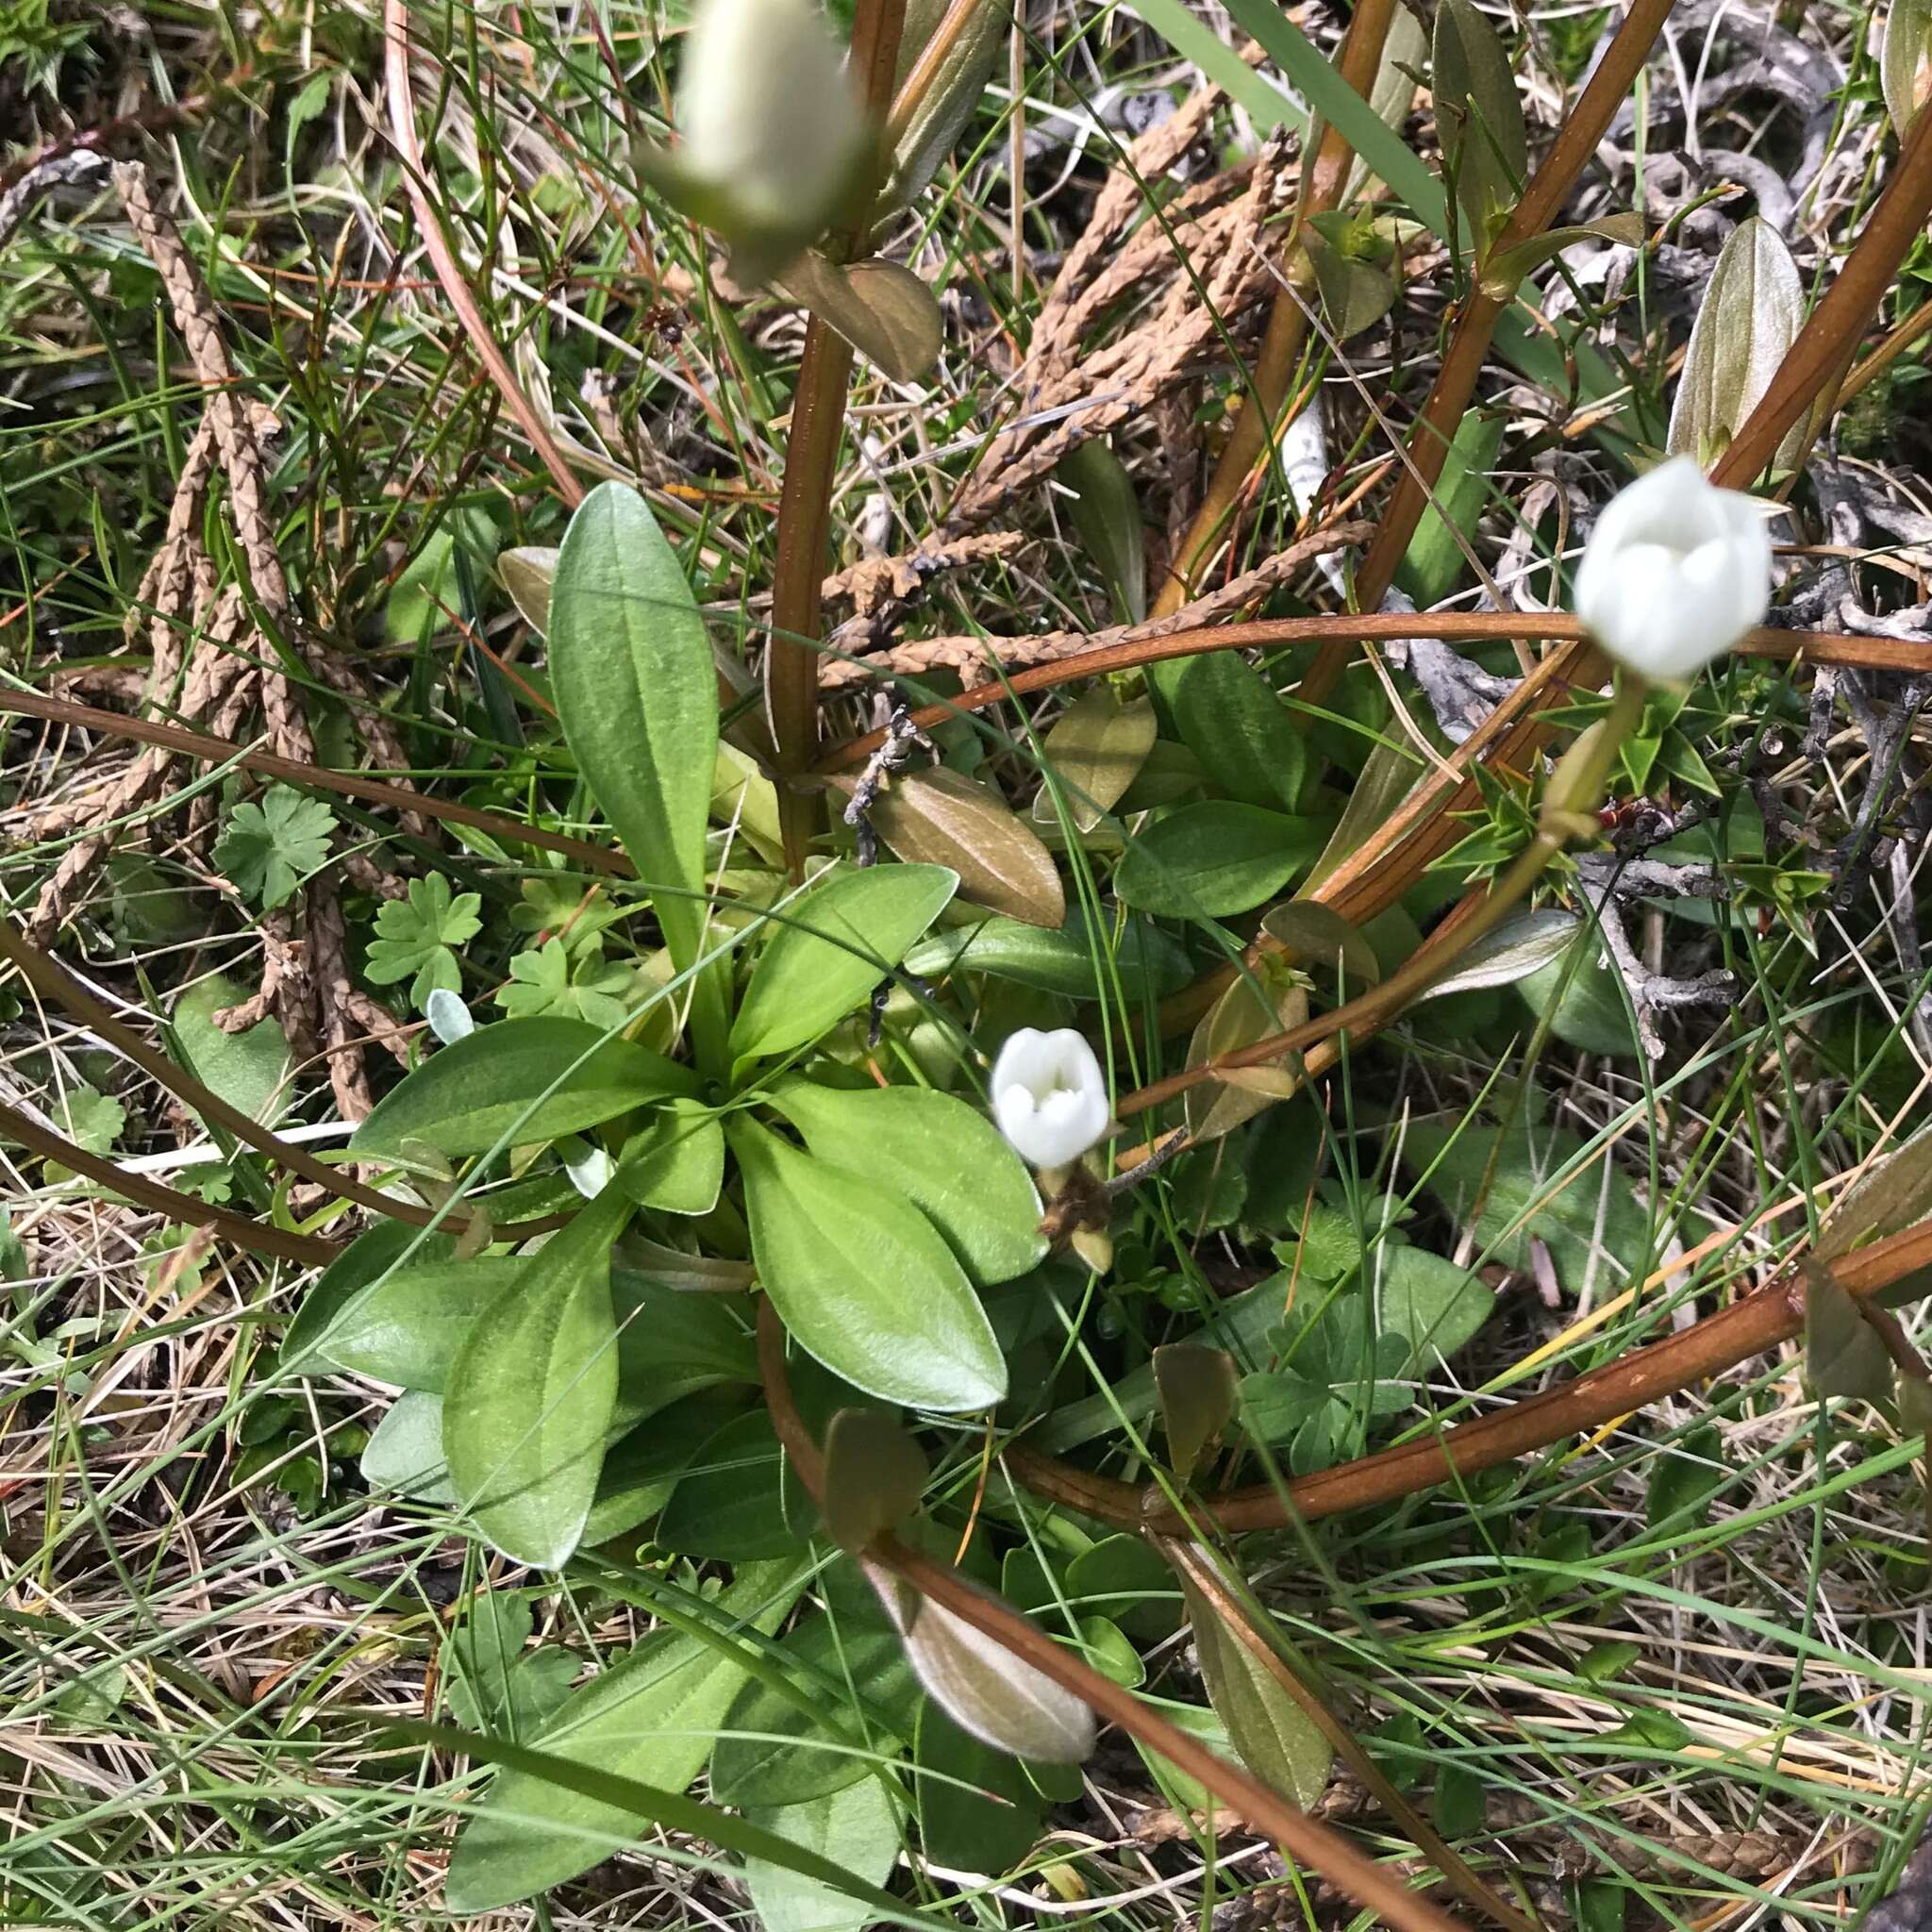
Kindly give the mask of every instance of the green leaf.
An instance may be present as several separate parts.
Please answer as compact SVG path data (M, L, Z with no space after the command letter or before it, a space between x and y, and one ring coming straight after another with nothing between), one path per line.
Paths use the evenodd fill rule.
M277 1368L284 1374L309 1375L332 1372L338 1365L316 1346L321 1339L358 1295L400 1263L405 1255L424 1261L445 1258L455 1251L452 1237L440 1233L429 1233L399 1221L385 1220L352 1239L306 1293L281 1341Z
M1212 801L1180 808L1149 825L1129 847L1115 874L1115 891L1124 902L1145 912L1178 918L1232 916L1264 903L1314 860L1332 828L1333 821L1291 816L1247 804Z
M603 959L603 936L595 933L575 947L559 937L548 940L539 948L513 956L509 962L509 979L495 994L495 1003L515 1018L554 1016L577 1021L608 1033L625 1024L637 981L633 969Z
M1329 58L1270 0L1232 0L1229 14L1260 44L1312 109L1346 138L1353 152L1368 162L1374 175L1437 235L1446 237L1448 226L1443 188L1378 111L1351 88ZM1148 16L1149 23L1174 44L1164 21Z
M1483 264L1482 282L1486 293L1498 300L1509 300L1524 276L1566 248L1583 241L1596 239L1633 247L1641 245L1647 230L1643 216L1634 211L1623 211L1581 224L1545 229L1505 251L1496 252Z
M527 1145L588 1128L656 1100L696 1091L696 1074L650 1050L574 1019L547 1017L512 1020L486 1027L435 1053L379 1102L350 1141L351 1151L365 1158L398 1158L409 1141L421 1141L452 1157L483 1153L501 1142Z
M1479 261L1487 254L1493 235L1518 199L1529 170L1524 121L1508 57L1488 17L1470 0L1439 0L1433 43L1432 93L1447 170L1465 217L1467 236Z
M1827 1267L1806 1263L1806 1377L1815 1394L1883 1401L1893 1392L1894 1363L1881 1335L1863 1313L1856 1300Z
M690 1556L733 1561L784 1557L800 1551L816 1525L817 1512L789 1478L785 1457L768 1413L758 1408L726 1423L704 1441L684 1470L658 1525L654 1541L665 1549Z
M444 1393L443 1440L451 1474L470 1514L482 1533L506 1555L537 1567L556 1569L574 1552L590 1510L618 1392L618 1361L609 1271L611 1246L632 1211L632 1204L608 1188L522 1267L517 1277L487 1304L449 1367Z
M1886 19L1880 61L1883 97L1901 143L1932 90L1932 76L1928 76L1927 63L1932 58L1932 0L1895 0Z
M716 1116L696 1100L679 1098L667 1103L655 1120L626 1144L615 1174L616 1184L638 1205L660 1211L691 1216L708 1215L716 1205L722 1189L724 1159L724 1136Z
M812 1156L853 1172L864 1172L890 1149L890 1179L937 1228L974 1280L983 1287L1024 1274L1044 1256L1047 1243L1038 1229L1042 1208L1032 1176L1004 1138L981 1113L956 1097L916 1087L840 1091L794 1078L774 1089L771 1102L800 1130Z
M441 1399L433 1393L410 1391L398 1398L372 1434L359 1462L360 1474L371 1489L391 1491L425 1505L454 1507L457 1502L441 1444Z
M1199 1591L1182 1581L1205 1688L1239 1757L1257 1778L1305 1810L1314 1805L1326 1786L1333 1756L1328 1740L1287 1690L1250 1651Z
M1502 417L1472 409L1463 415L1444 456L1441 475L1396 572L1397 583L1421 609L1429 610L1450 595L1462 581L1477 522L1490 500L1490 475L1495 467L1506 425Z
M763 949L731 1030L729 1049L737 1061L767 1057L809 1043L862 1003L950 900L958 883L956 874L939 866L900 864L835 872L790 906Z
M219 871L248 898L267 911L291 898L300 885L328 860L329 841L337 820L331 808L285 785L272 785L263 791L261 803L242 802L234 807L213 853Z
M896 1633L871 1594L827 1588L827 1613L803 1621L789 1634L786 1649L796 1685L823 1714L817 1717L761 1680L747 1684L730 1711L711 1759L710 1789L717 1801L748 1809L797 1805L870 1776L872 1758L856 1745L861 1732L874 1749L890 1753L898 1740L908 1741L918 1686Z
M529 1600L517 1592L498 1591L479 1595L442 1649L450 1713L466 1727L517 1739L534 1737L567 1699L581 1660L556 1645L526 1650L534 1621Z
M1067 811L1078 832L1091 833L1127 791L1146 762L1157 738L1158 721L1152 701L1143 696L1124 704L1108 685L1099 682L1060 715L1042 741L1040 753L1041 767L1055 774ZM1037 824L1053 824L1058 822L1054 787L1042 783L1032 805L1032 816Z
M1689 1431L1679 1441L1660 1443L1653 1458L1646 1501L1646 1523L1653 1537L1678 1538L1702 1527L1708 1521L1712 1500L1726 1484L1730 1472L1723 1453L1721 1431L1707 1423Z
M439 873L409 881L406 899L386 901L377 911L375 924L378 936L368 947L366 975L373 984L389 985L410 977L409 1002L420 1012L430 991L439 988L454 992L460 990L461 976L456 950L481 930L479 893L453 895L449 881Z
M882 197L879 218L906 207L922 192L956 143L981 101L986 83L1011 25L1011 9L1005 0L981 0L942 58L936 75L899 138L892 159L892 174ZM902 86L948 9L945 0L908 0L894 92Z
M902 1804L889 1779L871 1777L795 1807L748 1813L748 1821L849 1872L869 1885L883 1886L893 1871L903 1845ZM766 1932L860 1932L877 1919L876 1909L845 1890L770 1860L747 1858L743 1875L757 1923Z
M1516 982L1514 991L1533 1014L1547 1017L1555 1037L1582 1051L1611 1057L1633 1058L1641 1052L1620 974L1601 958L1592 931L1586 941L1582 959L1557 958Z
M1198 68L1252 118L1259 134L1282 126L1306 128L1307 117L1304 109L1282 91L1255 72L1219 34L1181 0L1147 0L1135 10L1184 60ZM1321 56L1310 47L1316 60L1326 66ZM1253 25L1247 30L1261 39Z
M1154 1644L1174 1634L1183 1614L1175 1578L1145 1542L1134 1535L1119 1534L1104 1538L1074 1558L1063 1576L1064 1590L1069 1602L1106 1617L1141 1643Z
M530 1262L507 1256L422 1260L391 1269L355 1298L317 1340L316 1349L341 1369L406 1388L441 1392L458 1349L481 1308L503 1296Z
M1344 342L1374 326L1392 307L1396 292L1395 281L1389 272L1372 260L1351 256L1338 249L1312 225L1305 232L1304 244L1313 270L1330 334L1337 342Z
M60 1091L55 1115L57 1124L69 1140L87 1152L97 1155L107 1154L126 1126L126 1110L121 1102L105 1094L84 1081Z
M1116 620L1139 625L1146 617L1145 559L1146 539L1134 483L1109 441L1103 438L1091 438L1075 445L1056 466L1056 479L1069 493L1069 506L1077 536L1110 591Z
M240 1033L229 1033L215 1024L212 1014L237 1004L244 997L240 988L219 974L197 981L179 996L170 1019L172 1041L175 1055L198 1080L239 1111L264 1124L273 1124L286 1108L289 1049L279 1023L266 1018Z
M648 891L674 960L681 972L694 966L704 942L706 876L705 836L718 746L717 682L709 639L683 572L643 498L626 485L607 481L594 489L574 513L558 557L549 609L549 669L564 734L599 805L616 830ZM692 1025L702 1059L715 1059L724 1023L724 982L716 964L700 975L692 999Z
M920 1712L915 1747L921 1837L926 1858L943 1867L998 1875L1011 1870L1024 1858L1038 1838L1048 1807L1015 1756L991 1746L954 1723L944 1711L928 1702Z
M1366 987L1377 984L1382 976L1380 963L1373 944L1359 929L1324 904L1300 898L1272 908L1262 919L1262 931L1284 947L1290 963L1308 974L1318 991L1331 993L1341 976Z
M1461 954L1454 970L1431 985L1420 998L1430 999L1463 991L1511 985L1526 978L1568 952L1582 927L1577 915L1559 908L1546 908L1515 916L1478 939Z
M1402 1336L1409 1344L1412 1368L1422 1374L1439 1359L1448 1359L1468 1343L1488 1320L1494 1307L1495 1294L1474 1273L1417 1246L1383 1244L1377 1248L1377 1300L1381 1329Z
M869 816L880 839L904 861L945 867L958 875L959 898L1038 927L1058 928L1066 915L1065 894L1055 861L1038 836L993 790L942 766L900 776L878 797ZM852 781L839 781L849 791Z
M1077 908L1058 933L999 918L933 935L907 953L905 970L922 978L936 979L955 972L975 972L1079 1000L1111 999L1117 974L1124 998L1131 1004L1147 1004L1183 988L1193 974L1185 948L1150 921L1129 916L1117 933L1110 924L1096 934Z
M1239 653L1219 650L1188 661L1174 689L1174 708L1176 728L1216 783L1238 799L1252 805L1292 810L1300 795L1306 773L1306 743L1274 689Z
M853 1173L802 1153L741 1114L725 1129L742 1172L753 1252L760 1280L792 1336L808 1352L856 1388L887 1401L949 1412L984 1408L1005 1398L1008 1374L991 1326L968 1279L940 1234L908 1199L871 1173Z
M543 1759L561 1759L565 1768L621 1781L645 1772L660 1792L683 1792L702 1771L720 1725L745 1681L747 1650L720 1633L661 1630L641 1641L624 1659L574 1692L537 1740ZM461 1914L499 1907L564 1881L635 1840L637 1812L600 1784L596 1791L564 1786L548 1764L524 1757L495 1778L458 1839L445 1881L446 1908ZM769 1637L803 1587L803 1566L788 1561L740 1567L733 1584L715 1607L724 1630L743 1624ZM712 1842L730 1844L703 1806L695 1828Z
M1598 1146L1586 1159L1583 1141L1568 1132L1537 1126L1521 1113L1505 1136L1493 1128L1466 1124L1457 1130L1433 1122L1412 1122L1402 1141L1403 1159L1418 1173L1427 1171L1427 1188L1458 1221L1468 1217L1482 1195L1475 1234L1482 1251L1508 1267L1526 1270L1532 1265L1531 1240L1541 1240L1547 1247L1560 1282L1573 1293L1580 1291L1594 1261L1595 1280L1616 1284L1642 1273L1652 1245L1649 1215L1624 1175L1607 1168L1608 1150Z

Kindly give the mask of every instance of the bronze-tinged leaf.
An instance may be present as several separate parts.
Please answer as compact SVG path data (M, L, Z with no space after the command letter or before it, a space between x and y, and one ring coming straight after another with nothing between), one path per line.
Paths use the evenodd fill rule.
M863 1570L902 1638L908 1660L927 1694L961 1728L997 1749L1042 1763L1079 1763L1092 1752L1095 1735L1093 1713L1086 1704L997 1641L941 1604L924 1598L875 1561L866 1561Z
M1805 1267L1806 1305L1807 1379L1816 1394L1880 1401L1891 1395L1895 1367L1883 1340L1849 1291L1827 1268L1809 1262Z
M1893 1233L1920 1218L1932 1199L1932 1128L1921 1130L1855 1181L1838 1199L1818 1239L1813 1254L1819 1262L1830 1262L1869 1237Z
M1066 910L1063 886L1051 854L1036 834L992 791L943 766L897 777L876 801L869 817L881 839L902 860L947 866L959 876L959 897L1028 924L1057 929L1063 924ZM841 780L841 787L850 792L851 781Z
M1152 1360L1174 1473L1183 1483L1191 1479L1204 1454L1217 1444L1238 1404L1238 1373L1232 1357L1226 1351L1192 1343L1171 1343L1155 1348Z
M1254 1774L1293 1803L1307 1809L1319 1799L1328 1781L1333 1753L1327 1740L1294 1698L1249 1649L1193 1583L1183 1577L1183 1588L1205 1688L1237 1754Z
M840 1546L855 1555L866 1549L881 1535L894 1529L918 1509L928 1473L928 1463L917 1442L889 1412L877 1408L857 1407L839 1410L831 1420L825 1440L824 1514L826 1526Z
M1373 945L1358 928L1324 904L1300 898L1272 908L1262 919L1262 930L1285 948L1291 963L1307 973L1321 990L1330 991L1337 974L1369 987L1380 982L1380 964Z
M917 275L902 264L874 257L849 265L839 265L809 249L788 265L778 282L783 291L857 348L893 381L911 382L924 375L938 358L943 341L943 318L932 291Z
M522 616L540 635L547 632L551 590L560 550L554 546L518 546L499 552L495 565L498 577Z
M1143 696L1123 704L1109 688L1100 684L1071 706L1051 728L1041 745L1041 761L1057 774L1067 809L1079 832L1091 833L1135 782L1148 759L1157 737L1158 722L1152 702ZM1053 789L1043 783L1033 804L1033 816L1038 823L1058 824Z
M1247 974L1229 987L1197 1025L1190 1044L1188 1066L1198 1066L1271 1035L1301 1024L1308 1016L1307 994L1279 959L1264 958ZM1187 1126L1196 1142L1221 1138L1278 1101L1291 1097L1302 1083L1298 1059L1293 1057L1231 1071L1220 1078L1206 1080L1187 1091L1184 1103Z

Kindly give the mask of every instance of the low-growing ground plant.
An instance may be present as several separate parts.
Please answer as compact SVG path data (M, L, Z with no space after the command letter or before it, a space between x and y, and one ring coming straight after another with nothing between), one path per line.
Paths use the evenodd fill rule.
M1932 45L1924 6L1824 18L1650 0L1580 16L1475 6L1007 8L987 0L155 9L92 21L55 2L0 24L0 95L22 118L0 191L6 535L5 1269L0 1914L8 1924L755 1924L788 1932L938 1923L1641 1928L1920 1923L1928 1372L1915 1339L1932 1256L1932 982L1921 943L1932 525L1921 478Z

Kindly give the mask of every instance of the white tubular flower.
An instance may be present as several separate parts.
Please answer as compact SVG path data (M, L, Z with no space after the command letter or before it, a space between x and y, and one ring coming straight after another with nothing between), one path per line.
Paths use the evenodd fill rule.
M1023 1027L1008 1037L996 1058L990 1084L995 1124L1023 1158L1038 1168L1069 1166L1105 1136L1111 1116L1106 1079L1091 1047L1079 1032L1066 1027L1049 1033Z
M693 185L716 196L721 218L711 224L731 240L730 228L808 240L823 230L852 188L871 134L868 117L817 0L701 0L682 55L676 119L682 137L677 164Z
M1668 461L1624 490L1604 511L1588 540L1574 581L1576 614L1607 652L1648 680L1684 680L1722 655L1763 619L1771 595L1772 544L1763 517L1751 497L1711 485L1689 457Z

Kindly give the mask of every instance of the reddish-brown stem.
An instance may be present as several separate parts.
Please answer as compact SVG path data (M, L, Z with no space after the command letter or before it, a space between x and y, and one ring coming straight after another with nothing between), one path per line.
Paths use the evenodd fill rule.
M822 587L829 546L830 500L841 441L852 357L851 346L814 315L808 325L785 460L773 590L772 627L766 651L764 677L767 719L775 753L780 824L787 863L794 877L802 876L806 848L815 827L822 801L799 783L816 750Z
M1168 1723L1129 1691L1101 1675L999 1597L972 1583L954 1568L926 1558L889 1534L877 1540L859 1560L891 1571L925 1599L942 1606L1194 1778L1230 1810L1400 1932L1461 1932L1457 1922L1355 1848L1345 1838L1308 1817L1248 1774ZM758 1356L772 1424L803 1484L815 1498L824 1495L824 1459L791 1400L786 1369L784 1327L768 1297L760 1302L758 1328Z
M0 1102L0 1134L43 1158L57 1161L120 1197L183 1226L209 1228L239 1248L308 1265L327 1263L340 1252L340 1243L235 1215L119 1167L116 1163L92 1154L12 1107Z
M911 721L922 728L1022 695L1086 678L1221 650L1277 647L1358 638L1372 640L1421 637L1454 642L1485 643L1514 640L1576 641L1583 635L1579 620L1565 612L1437 612L1309 616L1210 626L1108 645L1019 671L914 712ZM1740 655L1780 660L1803 658L1811 664L1919 672L1932 666L1932 646L1901 640L1848 636L1764 626L1751 632L1735 647ZM842 742L827 754L819 769L829 773L857 768L884 741L884 731L872 731Z
M278 757L261 750L163 722L129 716L50 695L8 688L0 691L0 715L12 712L168 749L187 757L232 765L258 774L407 812L415 812L473 827L503 840L558 853L589 870L626 877L635 876L635 869L622 851L525 824L511 818L351 772L342 772Z
M1408 457L1357 576L1357 600L1366 611L1379 610L1441 473L1446 454L1473 396L1497 325L1515 294L1496 295L1474 280L1462 305L1442 364L1407 444ZM1560 209L1646 60L1674 0L1635 0L1545 158L1530 179L1489 257L1496 258L1542 231ZM1305 701L1319 705L1352 657L1353 643L1341 639L1323 647L1302 683Z
M1607 1423L1720 1374L1796 1336L1804 1325L1802 1283L1783 1274L1717 1313L1563 1385L1476 1420L1287 1483L1256 1485L1190 1503L1190 1517L1229 1533L1270 1528L1396 1500L1454 1477L1467 1477ZM1006 1452L1011 1473L1033 1491L1122 1527L1188 1535L1191 1528L1159 1493L1059 1463L1019 1445ZM1836 1259L1832 1269L1849 1291L1862 1298L1881 1291L1932 1263L1932 1220Z
M185 1107L250 1147L326 1191L383 1216L419 1226L436 1225L455 1236L469 1226L467 1216L438 1217L427 1209L362 1185L352 1175L318 1160L304 1148L281 1139L246 1113L240 1111L120 1022L51 955L39 951L19 935L4 913L0 913L0 958L12 965L35 991L146 1074ZM570 1216L558 1214L502 1226L493 1238L516 1241L563 1225Z
M815 315L808 320L791 415L777 522L771 629L764 666L766 714L774 755L780 829L787 866L794 879L802 879L807 847L823 808L821 792L801 783L811 764L817 745L822 586L829 549L830 508L853 359L851 345ZM851 67L868 108L882 126L890 113L904 20L904 0L858 0L851 43ZM871 224L868 218L834 239L835 252L846 258L863 249Z

